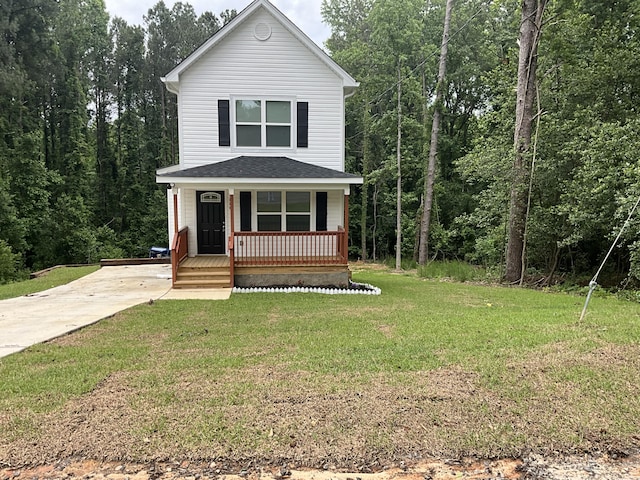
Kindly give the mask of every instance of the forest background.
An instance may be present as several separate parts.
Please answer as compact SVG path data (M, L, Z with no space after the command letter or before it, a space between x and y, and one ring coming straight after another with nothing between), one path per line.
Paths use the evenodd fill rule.
M145 256L152 245L167 245L166 188L155 183L155 170L178 162L176 101L159 79L238 13L234 11L197 15L189 3L177 3L170 9L161 1L148 11L143 25L131 25L119 18L110 18L102 0L6 0L0 7L0 282L10 281L31 270L64 263L92 263L102 258ZM442 109L428 255L430 259L458 259L490 268L497 277L503 274L513 170L516 89L521 2L517 0L455 0L452 16L445 83L441 105L434 102L446 0L323 0L322 15L332 32L324 47L362 85L347 103L347 170L364 176L365 184L351 192L350 256L378 260L396 255L398 169L401 175L401 253L406 260L417 257L433 109ZM535 145L525 160L530 188L525 262L527 277L549 285L557 279L591 277L640 194L640 118L640 0L551 0L546 8L538 52ZM608 264L607 281L616 285L640 278L640 220L633 218Z

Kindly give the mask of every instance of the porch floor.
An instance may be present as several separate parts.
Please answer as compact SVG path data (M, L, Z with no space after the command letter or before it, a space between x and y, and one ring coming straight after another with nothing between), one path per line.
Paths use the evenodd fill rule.
M180 266L186 268L229 268L230 264L230 257L223 255L218 255L212 256L208 255L202 256L201 255L194 257L187 257L184 261L180 263Z

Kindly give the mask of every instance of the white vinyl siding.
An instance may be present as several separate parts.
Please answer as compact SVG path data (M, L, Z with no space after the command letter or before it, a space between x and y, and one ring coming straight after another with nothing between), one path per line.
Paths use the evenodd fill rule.
M183 196L184 194L184 202L185 206L184 213L185 222L189 229L188 236L188 248L189 256L195 256L197 253L197 214L196 209L197 205L196 190L188 189L184 189Z
M343 171L344 167L344 108L342 80L323 62L266 11L260 8L181 75L179 100L180 128L180 156L182 169L229 159L239 154L237 149L219 146L217 100L223 99L232 101L236 98L291 99L292 116L295 116L295 102L308 102L309 108L308 148L295 148L295 132L291 132L292 146L284 149L283 154L301 161ZM262 22L269 24L273 32L267 41L259 41L254 36L254 26ZM278 154L278 148L268 149L268 154Z
M327 206L327 229L334 231L338 229L338 226L344 226L344 202L343 204L344 196L344 191L334 191L328 191Z

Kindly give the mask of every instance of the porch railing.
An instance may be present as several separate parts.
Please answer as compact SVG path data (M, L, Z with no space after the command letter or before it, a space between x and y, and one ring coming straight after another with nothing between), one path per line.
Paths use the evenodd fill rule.
M175 234L174 234L171 252L172 276L172 283L175 284L179 265L188 255L188 227L185 227Z
M230 286L234 288L234 277L235 255L235 233L232 231L229 236L228 243L228 248L230 260Z
M315 232L233 232L234 241L233 250L235 258L235 266L273 266L296 265L339 265L347 263L346 238L346 232L342 229L337 231Z

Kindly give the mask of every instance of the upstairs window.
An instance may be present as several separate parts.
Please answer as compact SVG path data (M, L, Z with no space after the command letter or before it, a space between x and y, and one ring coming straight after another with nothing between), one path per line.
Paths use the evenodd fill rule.
M237 147L252 147L257 148L280 147L290 148L292 144L292 109L290 101L263 100L242 99L235 101L235 130Z
M227 99L218 99L218 146L223 147L231 147L259 149L268 147L275 148L309 148L309 102L278 101L274 100L246 99L231 101Z

